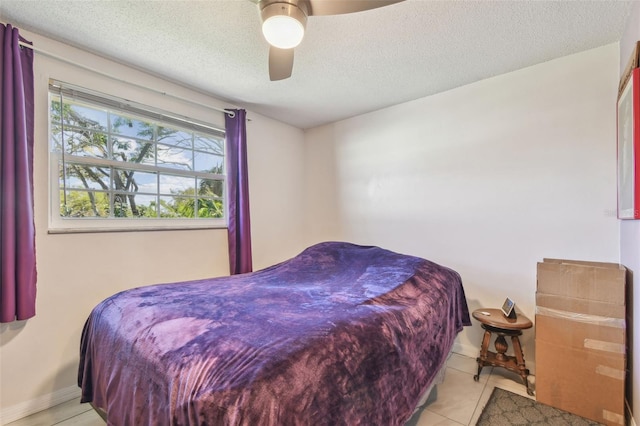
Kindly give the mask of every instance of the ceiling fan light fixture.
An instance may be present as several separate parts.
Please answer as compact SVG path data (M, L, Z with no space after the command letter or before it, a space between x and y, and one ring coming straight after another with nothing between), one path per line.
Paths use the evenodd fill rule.
M303 40L307 16L299 7L289 3L272 3L261 9L261 14L263 22L262 27L263 34L268 43L275 47L282 49L288 49L296 47Z

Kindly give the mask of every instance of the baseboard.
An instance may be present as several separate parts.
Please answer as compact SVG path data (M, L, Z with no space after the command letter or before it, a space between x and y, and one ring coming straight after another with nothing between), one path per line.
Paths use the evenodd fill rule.
M77 386L70 386L42 396L12 406L0 408L0 425L4 425L11 422L50 408L67 401L80 397L81 393Z
M633 416L633 411L632 413L631 407L628 400L625 399L625 402L627 414L627 418L628 422L627 421L628 426L637 426L637 424Z
M477 358L479 351L479 347L475 346L462 344L455 341L452 350L452 351L458 354L466 356L473 358Z

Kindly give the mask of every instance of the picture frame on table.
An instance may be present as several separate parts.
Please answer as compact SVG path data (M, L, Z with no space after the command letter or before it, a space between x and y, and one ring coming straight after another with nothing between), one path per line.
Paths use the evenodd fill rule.
M501 310L506 318L516 319L517 317L515 310L515 302L513 302L508 296L501 307Z

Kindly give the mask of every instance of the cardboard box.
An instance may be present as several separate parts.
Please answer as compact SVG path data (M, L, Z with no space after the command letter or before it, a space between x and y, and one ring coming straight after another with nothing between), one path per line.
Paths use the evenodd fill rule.
M607 425L624 425L626 361L626 269L619 264L552 259L545 259L538 263L537 276L536 313L536 398L540 402Z

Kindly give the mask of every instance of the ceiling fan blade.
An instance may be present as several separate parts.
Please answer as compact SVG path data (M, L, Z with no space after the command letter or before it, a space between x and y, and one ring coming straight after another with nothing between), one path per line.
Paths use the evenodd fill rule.
M401 2L402 0L309 0L310 6L310 16L333 15L352 13L378 8Z
M292 73L294 54L294 49L281 49L271 46L269 52L269 70L270 80L273 81L282 80L290 77Z

